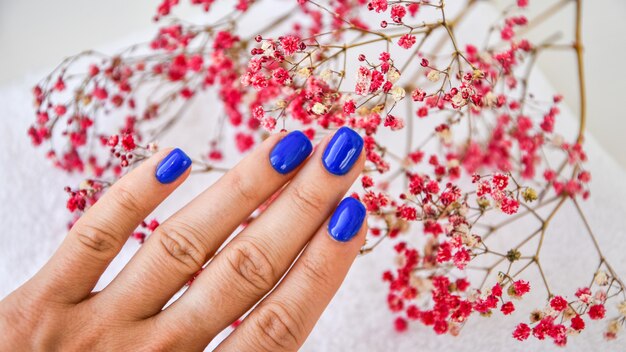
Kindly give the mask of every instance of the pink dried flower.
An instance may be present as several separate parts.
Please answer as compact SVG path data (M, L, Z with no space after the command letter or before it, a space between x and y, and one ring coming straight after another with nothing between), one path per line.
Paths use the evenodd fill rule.
M363 135L366 163L358 190L350 195L361 200L370 213L369 235L379 241L391 241L397 265L383 274L383 284L388 288L387 305L397 316L394 325L398 331L405 331L412 322L429 326L438 334L457 334L465 322L477 313L500 318L524 307L506 300L523 298L531 288L517 270L539 264L539 260L527 262L540 248L529 248L535 230L503 228L500 218L510 214L502 223L515 223L518 218L537 217L542 221L541 237L553 229L546 217L566 202L588 199L591 176L583 164L588 160L582 144L584 135L565 136L556 122L563 96L536 97L526 91L530 70L526 65L545 48L521 37L520 27L529 23L520 9L529 6L526 0L517 1L518 10L508 12L495 23L496 37L485 43L470 31L460 47L454 31L444 29L443 14L451 24L456 16L430 2L390 2L385 0L321 2L298 1L293 16L278 19L270 32L243 35L238 22L191 25L177 20L163 24L149 43L108 57L79 55L65 62L32 89L36 118L27 132L33 144L50 146L46 156L58 169L84 173L95 179L68 190L67 208L77 216L94 204L103 191L142 160L159 149L157 141L169 133L174 124L185 127L186 108L199 97L210 95L220 98L207 115L220 126L220 133L208 133L198 170L220 171L229 147L243 154L266 137L269 131L300 128L310 140L319 140L340 126L349 126ZM607 291L588 287L576 291L576 300L568 303L561 295L549 299L550 309L531 314L531 325L519 324L512 336L520 341L532 336L562 345L567 342L567 333L585 328L584 313L593 321L606 317ZM497 277L494 267L485 278L500 282L487 291L462 276L474 260L487 257L510 263L511 269ZM246 21L239 13L250 9L251 0L231 1L231 17ZM156 20L169 15L180 1L164 0L158 5ZM148 220L132 234L141 243L156 226ZM209 12L215 0L193 0L191 4ZM494 236L510 247L500 254L490 244ZM434 37L442 38L441 50L431 51ZM73 62L85 59L87 70L74 69ZM417 39L428 51L428 58L416 50ZM567 160L562 166L547 164L553 158ZM616 338L615 328L606 331L605 338ZM402 148L392 148L389 141L400 140ZM528 231L523 238L504 236ZM387 46L393 41L406 51ZM101 129L105 118L112 129ZM370 240L363 252L374 250ZM580 52L581 42L569 49ZM436 10L419 12L421 6Z
M399 38L398 43L399 46L405 49L410 49L416 42L416 38L414 35L406 34Z
M590 319L594 320L603 319L605 315L606 311L606 309L603 304L596 304L589 307L588 316L589 314Z

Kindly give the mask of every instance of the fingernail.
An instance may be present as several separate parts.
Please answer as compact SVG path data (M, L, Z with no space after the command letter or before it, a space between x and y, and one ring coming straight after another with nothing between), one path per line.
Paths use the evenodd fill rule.
M349 197L342 200L331 217L328 227L328 231L332 238L341 242L346 242L352 239L358 232L362 225L366 214L366 210L363 204L355 198Z
M163 184L167 184L173 182L187 170L192 163L191 159L180 149L176 148L169 153L157 166L155 175L158 181Z
M341 127L335 134L327 146L322 157L322 161L325 168L331 173L335 175L343 175L347 173L358 159L363 147L363 140L360 135L353 130L347 127Z
M292 171L296 168L308 157L312 150L312 145L309 139L301 131L293 131L284 137L275 145L270 154L270 162L273 168L278 172L282 174L286 174Z

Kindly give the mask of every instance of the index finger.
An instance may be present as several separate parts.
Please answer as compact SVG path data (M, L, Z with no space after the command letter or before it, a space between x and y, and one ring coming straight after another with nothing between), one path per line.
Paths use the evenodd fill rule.
M158 152L119 180L75 223L59 248L50 260L32 280L32 284L41 285L47 288L44 292L58 296L59 300L66 302L78 302L87 297L104 271L120 250L130 235L151 212L186 179L190 170L191 160L181 149L167 149Z

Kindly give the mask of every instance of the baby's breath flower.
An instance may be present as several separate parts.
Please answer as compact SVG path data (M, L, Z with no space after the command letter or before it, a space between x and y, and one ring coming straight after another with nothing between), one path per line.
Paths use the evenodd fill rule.
M308 67L301 67L297 72L298 76L302 77L303 78L308 78L310 75L311 77L311 69Z
M533 310L530 315L530 317L529 319L531 323L535 323L543 319L544 315L544 312L540 310Z
M610 321L608 326L607 331L612 334L617 334L621 328L621 325L617 319L615 319Z
M601 270L597 272L594 278L594 282L598 285L600 286L604 286L608 285L609 281L609 276L607 272L603 270Z
M269 41L264 41L261 46L261 48L263 51L263 53L265 56L272 57L275 55L275 51L273 47L273 44Z
M460 106L465 100L460 92L453 96L452 101L455 105Z
M332 71L329 69L324 69L320 74L320 78L328 82L329 81L331 80L332 76Z
M531 67L525 68L536 51L517 28L529 22L520 11L507 12L495 25L505 45L484 47L472 39L471 29L458 48L450 31L440 31L442 6L429 17L428 1L365 0L330 2L315 7L300 0L293 16L306 17L293 28L293 17L277 18L269 31L252 37L240 30L243 26L177 23L163 25L149 45L104 59L96 57L86 74L64 63L33 90L37 118L27 133L35 145L50 142L49 160L67 172L85 172L94 178L68 190L67 209L80 214L94 204L109 185L94 180L117 180L147 156L143 146L156 136L166 135L176 115L204 90L219 98L219 131L203 142L208 172L214 162L228 166L226 145L244 154L277 128L300 129L311 140L319 140L339 126L353 128L362 138L366 163L361 175L362 183L349 195L361 201L370 215L365 254L378 245L394 247L397 267L384 273L388 307L396 316L395 329L405 331L411 321L421 322L440 334L455 334L472 315L502 317L521 310L512 300L524 298L531 284L520 279L538 263L537 229L516 219L534 217L544 224L559 207L549 199L586 200L591 177L583 164L587 158L579 139L561 135L558 126L560 95L535 97L531 88L525 95ZM574 296L549 295L547 308L533 312L531 323L519 323L512 334L518 341L533 337L563 345L570 334L581 332L589 321L603 319L622 282L605 271L595 273L593 285L580 287ZM487 269L485 279L498 284L478 290L467 278L466 267ZM249 21L263 29L253 7L246 16L233 16L239 21ZM158 16L165 16L178 1L162 0ZM361 15L369 10L381 17L380 28ZM253 0L237 0L234 11L247 11ZM101 114L111 118L111 131L102 131ZM134 100L150 94L152 85L164 89L142 102ZM626 316L626 302L617 305L622 325ZM614 338L619 326L611 325L605 337ZM528 6L528 0L516 0L518 10ZM158 149L155 142L145 147L152 154ZM502 263L512 267L489 267L489 262ZM51 143L54 135L64 139L63 143ZM444 40L438 51L432 40ZM580 253L579 260L587 260L587 253ZM213 0L198 1L208 7ZM146 236L132 236L142 242ZM555 160L566 160L560 167ZM387 48L377 44L382 39Z
M391 67L388 72L387 75L387 80L392 83L396 83L399 79L401 75L400 76L400 72L396 69L392 67Z
M618 306L618 310L620 314L624 317L626 317L626 301L622 301Z
M428 73L427 78L428 80L432 82L436 82L439 81L440 77L440 75L439 71L435 70L432 70Z
M494 93L490 91L485 96L485 105L488 107L493 107L497 102L497 97Z
M391 93L393 100L397 102L401 100L405 97L406 92L405 91L402 87L396 87L391 90Z
M312 110L313 112L318 115L324 114L326 112L327 108L325 105L319 102L317 102L313 105Z
M533 188L529 187L528 187L526 188L525 188L522 194L523 197L526 202L532 202L538 199L538 197L537 193Z

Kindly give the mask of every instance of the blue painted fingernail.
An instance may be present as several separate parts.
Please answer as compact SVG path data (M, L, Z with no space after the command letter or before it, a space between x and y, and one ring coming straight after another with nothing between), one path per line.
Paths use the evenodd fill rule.
M353 130L347 127L341 127L335 134L327 146L322 157L322 161L325 168L331 173L335 175L343 175L347 173L358 159L363 147L363 140L360 135Z
M191 159L180 149L176 148L169 153L157 166L155 175L158 181L163 184L167 184L173 182L187 170L192 163Z
M270 162L273 168L278 172L282 174L287 174L296 168L308 157L312 150L312 145L309 139L301 131L293 131L281 139L275 146L270 154Z
M328 227L328 231L332 238L341 242L346 242L352 239L358 232L362 225L366 214L366 210L363 204L355 198L349 197L342 200L331 217Z

